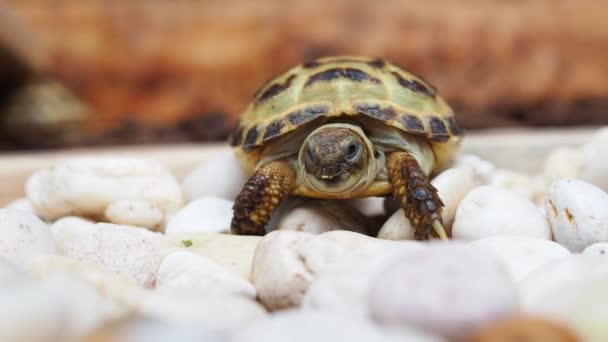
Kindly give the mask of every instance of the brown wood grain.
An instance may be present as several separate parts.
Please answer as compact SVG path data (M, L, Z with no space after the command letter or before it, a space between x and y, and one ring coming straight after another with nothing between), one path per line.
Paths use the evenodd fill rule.
M49 71L94 105L100 114L95 119L95 127L108 128L134 117L152 125L169 126L182 118L201 116L198 128L200 140L224 137L257 88L270 77L294 64L327 54L362 54L386 57L429 79L459 112L459 119L466 128L492 127L506 125L557 125L608 122L608 29L604 15L608 10L608 2L592 0L566 1L542 0L535 1L477 0L398 1L388 0L285 1L281 0L137 1L5 0L6 5L17 14L43 43L52 58ZM128 134L120 139L129 140Z

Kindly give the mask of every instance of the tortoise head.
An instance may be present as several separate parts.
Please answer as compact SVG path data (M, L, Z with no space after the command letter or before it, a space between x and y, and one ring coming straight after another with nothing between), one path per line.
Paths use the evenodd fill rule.
M298 158L303 171L304 179L307 184L319 192L332 193L347 192L353 190L362 183L363 178L367 176L370 157L373 153L371 142L359 127L348 124L326 124L316 129L307 136L300 149Z

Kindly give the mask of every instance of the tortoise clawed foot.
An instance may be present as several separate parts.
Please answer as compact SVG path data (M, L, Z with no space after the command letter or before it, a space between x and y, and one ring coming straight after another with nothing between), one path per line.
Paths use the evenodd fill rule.
M441 240L448 240L448 236L441 221L442 220L436 219L432 222L432 227L434 231Z
M236 199L233 208L233 216L231 224L231 230L233 234L244 235L264 235L266 226L273 212L276 208L281 200L291 191L295 182L295 172L287 162L281 161L274 161L260 168L247 182Z
M448 238L441 219L441 215L443 203L439 197L436 190L420 168L418 163L413 156L406 152L393 152L388 157L389 180L393 186L393 193L399 200L407 218L415 229L415 238L418 240L425 240L433 238L438 238L442 240L447 240Z

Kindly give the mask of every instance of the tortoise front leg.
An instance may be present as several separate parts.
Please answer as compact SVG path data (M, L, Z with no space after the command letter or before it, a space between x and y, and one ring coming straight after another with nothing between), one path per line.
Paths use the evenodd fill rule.
M413 156L406 152L393 152L388 157L387 164L389 177L389 181L393 188L393 195L398 198L407 218L415 229L415 239L420 240L439 237L444 240L448 240L444 229L441 216L442 208L444 205L437 193L437 191L425 175L417 162Z
M246 235L265 235L265 227L271 216L281 200L295 187L296 173L288 162L284 161L274 161L257 170L254 174L247 182L236 199L233 208L233 217L231 223L231 230L233 234Z

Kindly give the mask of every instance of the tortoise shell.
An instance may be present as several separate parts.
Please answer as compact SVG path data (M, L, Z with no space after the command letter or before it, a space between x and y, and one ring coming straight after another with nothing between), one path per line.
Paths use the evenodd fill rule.
M237 155L242 159L248 159L244 164L250 166L255 165L260 155L261 148L272 141L297 129L311 129L313 123L325 120L356 120L364 117L395 128L404 132L427 139L433 150L438 168L443 167L456 149L462 133L452 110L438 94L436 89L422 78L411 73L398 66L380 59L340 56L323 58L294 67L266 83L255 93L254 98L243 114L230 138L230 143L237 151Z

